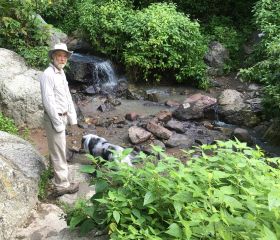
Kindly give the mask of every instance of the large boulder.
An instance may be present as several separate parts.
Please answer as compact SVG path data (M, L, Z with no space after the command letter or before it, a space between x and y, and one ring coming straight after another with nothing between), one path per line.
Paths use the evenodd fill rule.
M37 14L35 17L41 28L42 29L48 34L48 37L47 42L50 47L52 47L56 44L61 42L65 42L64 43L68 41L68 37L67 34L63 33L60 29L56 28L55 28L51 25L45 22L43 18L39 15Z
M26 126L30 128L40 127L42 126L43 112L43 108L41 99L40 88L40 84L38 78L41 72L27 67L24 59L14 52L6 49L0 48L0 112L2 112L6 115L13 119L18 126Z
M20 138L1 131L0 132L0 184L1 188L0 199L0 239L10 239L9 237L15 228L23 223L26 219L31 211L35 206L37 202L38 186L40 175L43 169L45 169L45 165L43 157L33 148L31 144Z
M208 72L213 75L218 75L223 74L223 69L225 64L228 59L229 61L229 54L227 49L220 43L216 41L214 41L210 43L208 51L205 56L204 59L206 63L209 67Z
M204 117L205 109L207 109L211 107L212 106L216 105L217 101L215 98L204 95L200 93L195 94L191 95L184 100L183 104L180 104L178 108L173 111L173 116L177 119L183 121L195 119L200 119Z
M260 107L257 107L257 103L261 103L255 99L247 100L244 94L232 89L225 89L220 95L218 99L219 109L219 115L221 119L228 123L245 126L252 127L257 125L262 119L262 113Z

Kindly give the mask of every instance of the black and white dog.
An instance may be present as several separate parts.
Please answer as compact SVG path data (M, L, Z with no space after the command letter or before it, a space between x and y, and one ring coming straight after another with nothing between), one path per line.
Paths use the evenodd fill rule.
M124 149L123 147L109 143L106 139L93 134L88 134L82 137L82 149L83 149L91 154L92 156L97 157L99 156L106 160L116 160L117 158L122 156L122 153ZM133 155L129 154L120 160L122 161L120 162L128 164L129 166L133 166L131 160L132 162L132 156Z

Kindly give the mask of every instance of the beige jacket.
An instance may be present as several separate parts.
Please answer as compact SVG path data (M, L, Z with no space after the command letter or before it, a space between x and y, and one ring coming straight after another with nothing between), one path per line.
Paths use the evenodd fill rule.
M62 120L62 118L59 114L67 113L67 117L68 121L71 125L77 124L77 116L71 95L69 89L65 74L63 70L58 70L54 65L50 64L50 65L43 73L40 77L40 81L41 93L44 110L49 117L55 130L58 132L65 130L65 126Z

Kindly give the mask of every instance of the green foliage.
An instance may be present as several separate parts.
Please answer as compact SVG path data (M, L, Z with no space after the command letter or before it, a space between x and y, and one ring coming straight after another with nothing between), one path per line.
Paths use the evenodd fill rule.
M221 43L229 52L229 56L230 60L231 61L227 62L225 67L227 71L229 71L233 69L237 69L237 68L241 63L241 51L240 51L242 44L245 40L244 34L241 33L234 25L232 21L229 17L219 16L213 16L204 28L204 32L208 41L209 42L213 41L217 41Z
M280 239L280 191L279 180L280 174L279 170L269 166L266 162L280 163L280 158L271 159L265 158L259 148L255 149L248 147L243 143L231 141L223 142L218 141L215 145L202 145L193 156L194 151L186 151L185 153L189 158L187 165L175 158L167 155L158 147L154 146L155 154L163 157L159 162L155 157L140 153L138 157L144 161L139 168L133 168L112 163L106 163L104 168L97 171L97 177L94 182L96 190L90 201L79 201L73 210L68 213L68 223L71 228L79 227L83 234L94 228L103 228L108 227L111 239L236 239Z
M182 13L178 12L173 4L153 4L148 7L132 15L127 24L127 33L130 34L130 40L126 43L124 53L124 61L129 71L136 72L139 77L149 78L150 75L156 74L158 80L168 73L173 73L178 82L184 82L191 78L201 80L205 77L205 65L203 61L203 57L206 51L206 46L203 38L200 32L198 23L190 20L187 16Z
M42 57L46 58L47 56L46 51L43 50L47 40L47 35L43 28L40 25L35 13L36 1L26 1L14 0L12 1L1 1L0 6L0 46L6 48L10 49L22 55L27 58L29 62L34 66L40 66L44 60L41 60ZM46 55L42 56L43 51Z
M119 1L111 1L105 0L101 1L97 1L94 3L90 0L83 0L78 6L80 24L85 30L89 35L92 45L96 50L107 55L111 55L115 60L120 60L123 50L125 42L129 40L125 33L126 25L128 21L127 19L132 12L127 1L117 0Z
M53 177L53 173L52 168L50 165L48 168L43 171L40 177L39 184L38 183L39 189L38 194L38 198L41 200L45 199L47 196L47 191L49 184L50 179Z
M258 57L256 57L257 61L251 66L245 69L242 69L240 73L243 79L250 81L255 81L263 83L265 87L265 95L264 99L265 109L269 112L270 116L280 117L280 81L279 83L280 71L279 73L280 66L280 2L271 0L261 0L257 2L254 8L254 13L256 24L260 32L264 34L260 43L256 48L256 50Z
M49 1L43 0L36 0L41 2L37 6L37 12L41 14L45 21L53 25L67 33L71 33L71 31L75 31L74 30L79 28L77 20L79 16L77 8L77 4L81 1L79 0L47 0Z
M199 24L190 20L187 16L182 13L177 12L174 4L153 4L146 8L138 11L132 10L129 1L98 1L94 3L89 0L83 0L78 6L80 25L89 35L93 46L96 50L110 56L123 63L132 77L140 79L155 79L159 81L167 73L172 76L176 76L177 81L181 82L186 81L190 78L201 80L205 78L205 66L203 60L203 56L206 50L206 46L200 33L199 28Z
M14 135L18 134L18 129L15 124L13 120L7 117L5 117L0 111L0 131L9 132L7 133L16 134Z

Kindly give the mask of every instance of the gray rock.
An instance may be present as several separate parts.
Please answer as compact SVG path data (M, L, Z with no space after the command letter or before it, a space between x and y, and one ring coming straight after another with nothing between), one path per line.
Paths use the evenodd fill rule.
M0 225L0 239L10 239L9 237L15 228L24 222L28 216L30 212L35 206L38 200L37 198L38 190L38 182L42 171L46 165L43 158L40 155L29 143L18 137L0 131L0 183L1 187L0 202L1 224Z
M144 142L150 138L152 134L144 129L140 127L134 126L133 126L128 129L128 134L129 138L132 143L137 144Z
M252 144L253 142L253 140L248 131L248 130L241 128L236 128L235 130L234 128L233 135L235 137L240 141L243 142L247 142L248 144Z
M217 103L217 99L199 93L189 96L176 110L173 111L173 116L179 120L184 120L182 121L193 119L199 119L204 117L204 110L209 107L214 105Z
M172 135L165 144L168 147L175 147L190 148L193 144L194 146L194 139L182 134L175 134L177 133L173 134Z
M208 71L210 74L215 75L222 74L223 72L223 68L225 63L229 58L229 54L227 49L220 43L216 41L214 41L210 43L208 51L204 58L205 61L208 66L210 67Z
M165 126L166 127L169 129L176 131L178 133L184 133L186 130L184 124L182 122L175 120L170 120L170 122L169 120Z
M260 102L258 98L250 100L246 100L243 94L235 90L231 89L225 89L220 95L218 99L219 107L219 114L223 120L229 123L238 125L242 125L246 126L251 127L255 126L260 123L261 119L259 113L262 109Z
M40 86L38 78L41 72L33 69L28 69L23 59L15 53L11 51L6 49L0 48L0 100L0 111L4 113L7 116L13 119L18 126L26 126L30 128L41 127L43 126L43 108L41 98L40 90Z
M169 139L172 134L172 132L166 128L164 127L152 120L153 121L148 122L147 127L146 125L147 130L154 134L156 136L160 139L167 139L165 140Z

